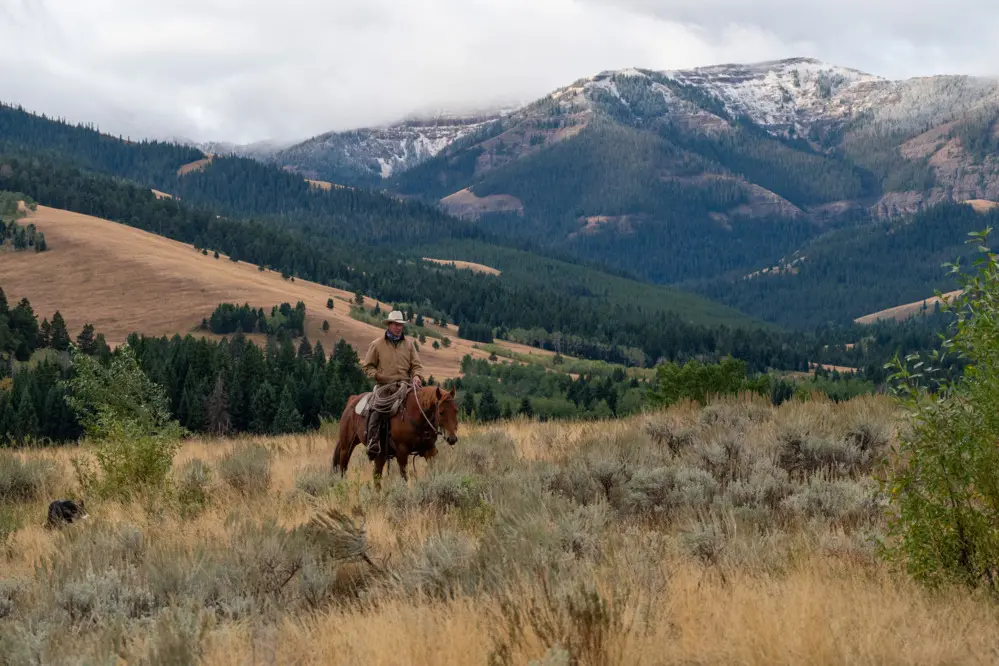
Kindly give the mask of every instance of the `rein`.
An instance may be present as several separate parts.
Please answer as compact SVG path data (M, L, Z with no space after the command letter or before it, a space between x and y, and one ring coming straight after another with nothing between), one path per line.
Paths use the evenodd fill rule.
M430 419L420 404L419 396L415 395L416 403L421 414L434 431L437 436L439 437L443 435L443 431L441 427L432 421ZM411 381L410 385L413 389L414 395L417 394L417 390ZM440 406L438 402L436 406ZM435 410L435 417L437 414Z

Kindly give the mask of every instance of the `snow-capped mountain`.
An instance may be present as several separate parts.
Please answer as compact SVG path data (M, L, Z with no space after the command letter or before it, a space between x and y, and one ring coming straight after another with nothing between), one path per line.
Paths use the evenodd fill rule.
M428 119L411 119L391 125L340 132L330 132L307 140L279 151L269 159L282 166L311 178L351 183L367 183L376 182L416 166L440 153L443 149L465 139L474 138L477 133L510 111L503 110L487 114L466 117L447 114L440 114Z

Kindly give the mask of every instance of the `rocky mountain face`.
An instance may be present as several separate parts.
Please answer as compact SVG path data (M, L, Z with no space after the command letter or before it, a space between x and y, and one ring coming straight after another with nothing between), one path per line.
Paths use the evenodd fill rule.
M723 171L736 178L750 175L716 154L706 155L691 144L710 142L730 143L737 134L748 129L780 142L775 151L790 150L806 156L838 162L864 183L862 191L845 193L836 188L807 202L819 218L861 206L880 216L909 213L941 200L993 199L999 196L999 165L989 149L999 146L999 84L994 80L960 76L941 76L895 81L810 59L800 58L748 65L724 65L687 70L661 72L636 69L603 72L556 91L504 119L502 128L482 142L462 149L478 152L475 167L462 184L466 187L489 172L532 155L557 142L573 138L594 122L607 121L669 137L686 150L723 164Z

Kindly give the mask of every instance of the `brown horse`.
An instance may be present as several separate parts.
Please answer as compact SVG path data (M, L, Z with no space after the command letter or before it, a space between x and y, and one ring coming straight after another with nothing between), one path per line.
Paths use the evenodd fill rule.
M451 446L457 442L458 420L454 389L443 391L438 387L428 386L408 393L401 408L389 421L389 438L394 446L394 453L403 479L408 481L407 464L410 455L418 455L430 461L436 454L436 439L442 434ZM355 406L362 396L356 394L349 399L340 419L338 442L333 455L333 468L343 476L346 472L353 449L365 441L366 417L355 413ZM374 487L380 491L382 474L389 455L388 446L383 446L381 452L374 459Z

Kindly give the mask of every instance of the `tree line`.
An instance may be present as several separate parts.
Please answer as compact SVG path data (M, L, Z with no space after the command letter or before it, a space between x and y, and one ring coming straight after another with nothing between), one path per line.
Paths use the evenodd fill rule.
M218 341L190 336L148 337L132 333L126 341L146 376L166 390L171 416L191 432L222 436L242 433L279 434L318 428L322 419L338 419L350 395L368 390L370 384L351 345L340 339L331 354L302 336L295 345L287 329L271 335L262 349L240 333ZM26 298L11 308L0 291L0 444L44 440L54 443L74 441L83 433L76 415L67 405L68 383L73 377L72 350L91 357L106 365L120 352L111 350L103 336L88 323L72 340L60 312L40 324Z
M222 336L238 332L247 333L279 334L285 331L295 338L305 336L305 327L306 307L304 302L299 301L294 308L287 302L272 307L270 315L265 314L264 308L254 308L245 303L240 306L230 303L223 303L216 307L211 316L202 320L200 328Z

